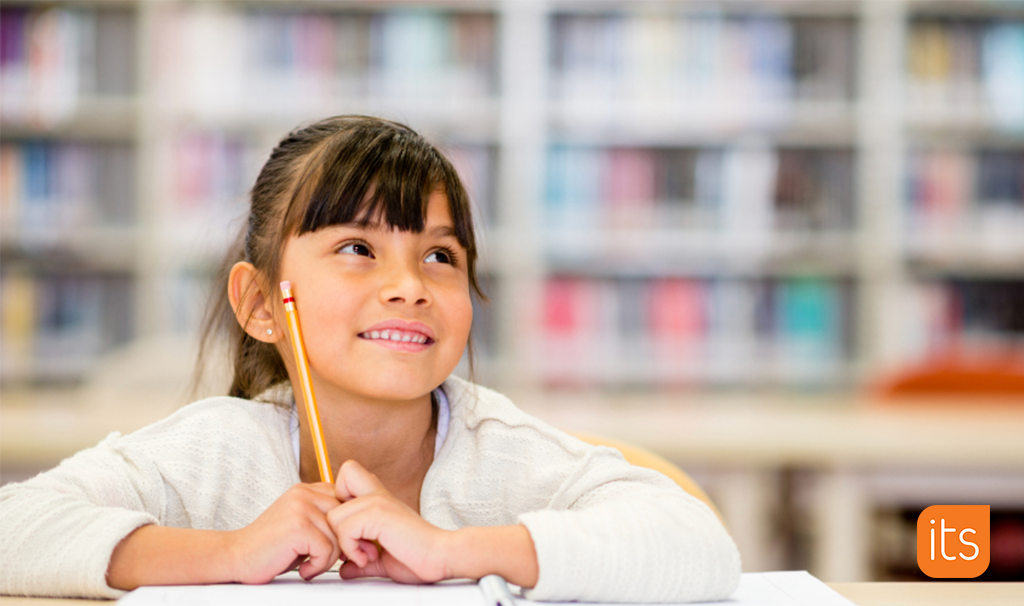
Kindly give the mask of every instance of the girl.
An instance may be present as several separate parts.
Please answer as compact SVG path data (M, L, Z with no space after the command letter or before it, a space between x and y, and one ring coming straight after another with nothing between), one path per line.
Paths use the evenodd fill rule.
M411 584L496 573L525 588L526 597L543 600L672 601L721 599L737 586L740 557L713 511L660 474L628 465L615 450L588 446L519 411L503 396L450 375L468 344L472 312L471 291L480 294L475 275L476 250L468 197L451 164L431 145L404 125L368 117L342 116L293 131L274 150L254 185L247 227L230 262L219 316L229 319L235 376L228 396L205 399L127 437L116 434L29 481L0 488L0 592L10 594L113 597L142 584L265 583L293 567L309 580L341 561L341 577L382 576ZM296 407L291 387L298 384L278 282L290 280L298 307L330 460L338 465L335 485L320 483L304 407Z

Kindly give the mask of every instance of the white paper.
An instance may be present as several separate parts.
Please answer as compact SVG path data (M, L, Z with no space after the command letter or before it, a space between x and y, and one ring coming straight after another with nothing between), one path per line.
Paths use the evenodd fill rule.
M380 579L341 580L331 572L306 583L294 572L283 575L267 585L248 585L230 584L199 586L144 587L126 594L118 603L124 606L189 605L202 606L220 606L226 604L244 604L248 606L340 606L372 604L376 606L484 606L483 596L474 581L452 581L431 585L403 585ZM739 589L727 600L699 604L758 606L853 606L852 603L806 572L789 572L747 573L742 575ZM517 597L517 602L524 605L565 604L552 602L534 602ZM586 603L574 602L575 606L586 606Z

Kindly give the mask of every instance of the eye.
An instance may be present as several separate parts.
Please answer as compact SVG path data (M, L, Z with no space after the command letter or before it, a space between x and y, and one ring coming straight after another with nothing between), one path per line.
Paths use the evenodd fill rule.
M368 245L362 242L351 242L343 245L337 252L341 254L349 254L373 258L373 254Z
M443 263L451 265L456 265L456 257L454 252L446 248L442 248L432 252L426 257L425 262L428 263Z

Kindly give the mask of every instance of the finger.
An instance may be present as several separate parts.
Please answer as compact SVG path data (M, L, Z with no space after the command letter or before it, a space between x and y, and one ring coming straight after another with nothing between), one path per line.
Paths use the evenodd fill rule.
M347 580L366 577L388 577L387 573L383 565L382 560L378 559L377 561L373 562L362 568L349 561L342 565L339 570L341 578Z
M379 559L380 558L381 550L379 544L374 542L360 539L359 544L360 549L366 553L371 563Z
M339 500L344 501L379 491L385 491L383 486L375 475L371 474L357 462L353 460L348 460L339 468L338 477L335 483L335 495Z
M312 483L304 483L301 485L307 488L307 489L333 497L334 495L334 485L327 482L314 482Z
M316 571L314 576L318 575L330 568L337 560L341 558L342 552L339 541L333 529L328 523L325 517L317 515L310 520L318 533L319 532L321 540L326 541L322 560L315 558L313 554L310 554L310 559L315 565L311 568ZM329 544L329 550L325 547Z
M364 567L371 562L376 560L379 554L375 541L379 540L381 518L371 512L363 511L358 514L347 518L341 523L333 527L342 552L360 568Z
M380 559L380 552L376 544L370 541L356 540L351 543L352 554L346 554L343 546L339 559L348 562L352 562L355 566L364 567L372 564ZM347 545L343 540L342 545Z
M337 534L334 527L329 521L328 516L316 509L307 511L306 517L308 521L315 529L321 535L330 541L336 550L340 550Z
M335 496L334 485L327 483L317 483L315 484L306 484L302 485L303 495L304 499L314 504L321 513L325 514L342 503Z
M328 522L337 534L339 527L349 519L368 510L376 510L378 515L385 515L390 511L386 507L387 503L386 499L378 499L375 494L345 501L331 510L325 515Z
M338 550L334 543L325 536L321 535L312 537L307 547L308 559L299 566L299 573L302 578L306 580L310 580L328 570L338 558Z

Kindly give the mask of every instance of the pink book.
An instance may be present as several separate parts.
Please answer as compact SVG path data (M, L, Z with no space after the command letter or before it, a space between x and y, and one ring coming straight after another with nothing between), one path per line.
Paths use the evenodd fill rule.
M608 225L612 227L649 227L653 224L652 213L656 192L656 159L652 150L631 148L617 148L609 151L608 171L605 192L608 203Z

